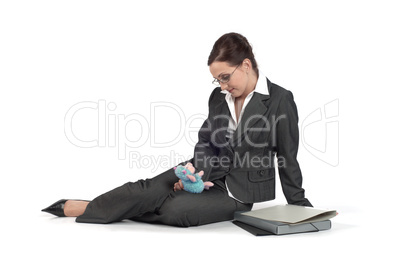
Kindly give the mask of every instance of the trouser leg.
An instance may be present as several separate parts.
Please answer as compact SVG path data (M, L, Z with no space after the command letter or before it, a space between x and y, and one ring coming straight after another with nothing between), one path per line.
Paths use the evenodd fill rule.
M109 223L129 219L139 221L187 227L223 221L233 219L234 211L246 211L251 210L253 204L244 204L239 202L228 196L224 183L224 179L214 181L215 186L199 194L195 194L184 191L173 192L173 187L174 183L179 181L172 168L151 179L142 180L127 183L108 192L99 196L89 203L83 215L76 218L76 222L89 223Z
M150 179L140 180L136 182L129 182L125 184L99 196L89 203L83 215L76 218L76 222L91 223L107 223L119 221L144 214L148 212L153 212L162 204L173 189L174 183L179 181L172 168Z
M194 194L184 191L171 192L156 212L151 212L135 217L131 218L132 220L153 223L160 223L175 226L187 227L192 226L197 226L217 222L231 220L233 219L235 211L248 211L252 209L252 204L247 204L241 203L228 196L223 180L215 181L214 180L215 186L209 189L204 191L200 194Z

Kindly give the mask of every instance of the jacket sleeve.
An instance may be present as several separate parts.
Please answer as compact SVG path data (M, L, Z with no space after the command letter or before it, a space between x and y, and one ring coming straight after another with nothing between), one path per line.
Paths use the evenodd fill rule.
M204 170L203 180L206 181L208 180L213 166L213 160L216 155L216 149L213 144L211 140L212 132L212 126L213 120L212 116L213 112L211 112L211 108L213 108L212 102L217 89L216 89L211 93L208 104L209 110L208 118L204 122L201 127L198 133L198 141L194 149L194 156L190 161L194 166L197 172Z
M302 174L297 159L299 141L298 118L298 114L296 105L293 99L293 95L290 91L286 91L279 103L278 112L276 120L276 137L277 145L276 143L279 174L283 192L289 204L312 207L312 205L306 197L305 199L305 192L302 186Z

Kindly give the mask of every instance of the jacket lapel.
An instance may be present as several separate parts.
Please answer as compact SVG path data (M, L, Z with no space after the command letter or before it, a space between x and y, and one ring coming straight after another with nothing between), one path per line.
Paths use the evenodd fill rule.
M263 95L258 93L254 93L250 101L245 108L243 115L238 126L233 135L231 143L235 147L237 146L244 135L247 131L251 128L260 120L261 120L261 116L264 116L268 110L265 104L264 105L265 101L271 97L268 95Z
M265 101L269 99L271 95L266 95L258 93L254 93L250 101L247 105L245 109L242 117L239 124L232 137L232 140L227 141L225 137L229 123L229 119L231 116L230 111L223 95L222 100L217 104L215 108L215 112L213 128L211 140L213 140L219 145L223 145L232 150L238 145L238 140L240 140L248 130L250 128L261 119L261 116L265 116L268 111Z

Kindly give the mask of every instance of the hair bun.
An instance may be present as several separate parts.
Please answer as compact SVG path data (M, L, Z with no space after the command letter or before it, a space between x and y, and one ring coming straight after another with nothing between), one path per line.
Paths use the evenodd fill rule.
M223 35L216 41L210 54L208 60L208 66L212 64L215 61L227 62L229 64L233 66L238 65L245 59L247 58L251 61L253 69L258 73L258 66L253 53L252 48L246 37L242 35L237 33L232 32Z

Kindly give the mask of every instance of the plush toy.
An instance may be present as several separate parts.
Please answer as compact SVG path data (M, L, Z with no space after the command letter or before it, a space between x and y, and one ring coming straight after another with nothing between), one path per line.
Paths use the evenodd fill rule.
M174 167L175 172L176 176L180 178L182 182L184 189L185 190L192 193L200 193L205 189L207 190L214 185L212 182L203 182L201 178L203 176L204 172L205 171L201 171L198 173L194 174L195 170L195 169L191 163L187 163L185 166L181 165Z

